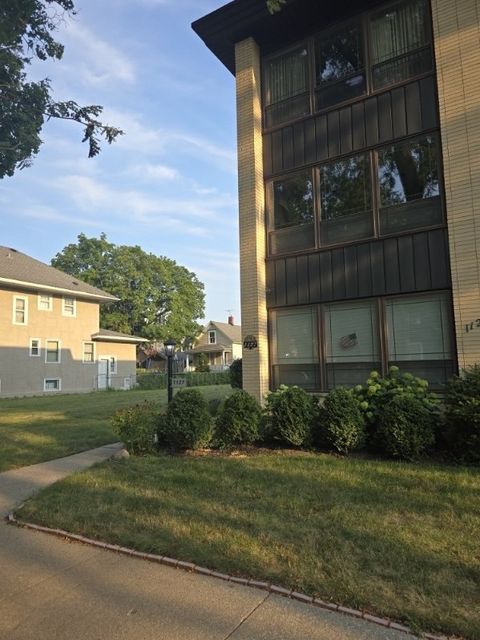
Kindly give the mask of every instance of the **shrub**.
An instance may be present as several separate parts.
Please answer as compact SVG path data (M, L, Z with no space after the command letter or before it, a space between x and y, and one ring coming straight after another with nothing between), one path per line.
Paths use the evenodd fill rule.
M446 410L445 412L446 424L444 432L444 440L447 447L453 456L466 462L480 463L480 365L476 365L464 371L461 377L454 377L448 382L445 399Z
M195 371L201 373L205 373L210 372L210 368L207 355L204 353L200 353L198 356Z
M217 385L223 385L230 384L230 375L228 370L221 372L188 372L182 375L187 379L187 387ZM138 387L144 390L163 389L167 389L167 374L163 372L146 373L137 374L137 383Z
M148 402L118 410L113 416L111 422L113 430L121 439L129 453L135 455L139 455L153 452L155 449L155 436L158 418L158 409L155 404Z
M218 446L227 447L242 444L251 444L259 439L259 427L261 416L261 410L260 406L255 398L243 390L238 390L223 402L216 420L215 435L215 442Z
M262 422L262 436L265 441L280 443L286 445L301 446L310 445L313 423L317 415L318 405L317 400L302 389L296 386L288 387L282 384L277 391L267 394Z
M352 390L339 387L329 393L320 409L318 421L314 434L314 440L318 446L336 450L341 453L346 454L353 450L361 448L365 441L365 419Z
M427 448L434 444L435 438L435 416L425 405L422 400L410 394L404 394L391 397L383 407L376 435L377 443L386 454L408 460L416 460L424 453Z
M359 405L365 416L368 428L367 433L370 446L381 446L377 441L376 432L381 421L385 405L393 398L408 395L416 398L429 412L436 413L438 402L435 396L428 391L428 381L416 377L409 373L401 374L397 366L391 366L386 377L382 378L377 371L372 371L365 385L357 385L354 390Z
M195 389L186 389L178 392L168 406L165 421L165 438L171 448L180 450L191 449L196 449L206 445L210 441L212 426L212 421L207 404L201 393Z
M241 389L243 388L242 371L242 358L234 360L233 361L230 366L229 370L230 382L232 388L236 388Z

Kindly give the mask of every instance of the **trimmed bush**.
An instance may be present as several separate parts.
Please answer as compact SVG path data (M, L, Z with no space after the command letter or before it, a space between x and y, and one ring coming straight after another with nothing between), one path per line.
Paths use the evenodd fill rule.
M114 431L118 435L130 454L137 455L151 453L156 449L155 438L159 413L158 408L155 404L148 402L144 403L118 410L113 416L111 420L112 427Z
M276 443L288 446L292 445L298 447L311 445L311 440L313 423L317 416L318 408L318 401L304 390L296 386L288 387L282 384L277 391L267 394L262 421L262 438L267 442Z
M317 427L314 432L314 442L322 448L333 449L343 454L347 454L353 450L359 449L364 445L366 436L365 419L352 390L339 387L329 393L320 409Z
M256 399L245 391L238 390L225 400L222 404L216 420L214 441L217 446L226 447L243 444L251 444L259 439L259 427L261 416L261 409Z
M208 444L211 437L212 427L212 420L207 403L201 393L195 389L186 389L178 392L168 406L165 418L165 438L170 447L176 450L197 449Z
M409 373L401 374L397 366L391 366L386 377L382 378L377 371L372 371L368 379L364 385L357 385L354 390L355 396L364 415L367 423L367 435L369 446L376 448L383 448L382 444L377 441L377 431L382 419L383 412L387 403L394 398L406 395L414 397L430 412L435 414L438 408L438 400L428 389L428 381L416 377Z
M480 365L476 365L464 371L461 377L454 376L448 383L445 399L446 410L445 415L446 420L443 438L448 451L457 459L466 462L480 463Z
M234 360L233 361L230 366L229 370L230 382L232 388L236 388L241 389L243 388L242 371L242 358Z
M410 394L405 394L392 397L383 407L377 429L376 440L382 451L393 457L409 460L417 460L435 441L435 416L420 399Z
M218 385L225 385L230 384L230 375L228 370L223 372L187 372L181 376L186 378L188 387ZM153 373L147 372L141 373L137 372L137 383L138 387L144 390L163 389L167 389L167 374L163 372Z
M208 359L207 355L204 353L200 353L197 358L197 363L195 368L195 372L200 373L205 373L210 372L209 360Z

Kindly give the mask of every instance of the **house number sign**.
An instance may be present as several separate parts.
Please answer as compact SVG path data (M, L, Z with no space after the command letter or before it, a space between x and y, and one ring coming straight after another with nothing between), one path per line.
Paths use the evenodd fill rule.
M258 348L258 342L256 337L252 335L248 335L244 338L243 343L243 345L244 349L249 350L253 350L257 348Z
M472 331L477 328L480 328L480 318L479 318L465 325L465 333L468 333Z

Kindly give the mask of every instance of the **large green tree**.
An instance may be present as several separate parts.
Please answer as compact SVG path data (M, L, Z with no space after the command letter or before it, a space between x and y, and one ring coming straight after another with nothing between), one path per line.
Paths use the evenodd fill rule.
M79 234L77 243L69 244L51 260L52 266L77 277L118 297L119 302L101 306L101 324L103 328L139 335L152 340L163 340L173 338L180 344L199 333L201 326L196 321L204 316L204 287L194 274L171 259L144 252L139 246L118 246L109 242L105 234L101 234L100 238L88 238L83 234Z
M99 153L101 136L110 143L123 132L117 128L103 124L98 118L103 110L99 105L81 106L70 100L58 102L53 99L49 79L33 82L28 81L26 70L34 58L44 61L50 58L61 60L64 50L63 45L56 41L53 35L65 17L75 15L74 0L0 0L0 178L13 175L16 170L30 165L42 142L40 134L46 119L55 118L74 121L80 124L83 130L83 142L88 142L88 154L91 158Z

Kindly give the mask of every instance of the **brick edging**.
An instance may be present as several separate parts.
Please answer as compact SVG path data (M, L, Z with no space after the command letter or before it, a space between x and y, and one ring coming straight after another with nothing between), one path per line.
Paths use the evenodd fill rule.
M188 562L182 561L165 556L140 552L132 549L88 538L78 534L73 534L63 530L51 528L22 521L17 519L12 511L6 517L7 523L21 527L76 541L96 547L119 553L128 556L147 560L171 567L215 578L245 586L252 587L318 607L322 609L343 614L352 617L365 620L371 623L390 629L403 632L418 637L411 628L388 619L372 615L363 611L324 601L293 590L286 589L266 582L242 578L214 571ZM448 640L447 636L439 636L425 632L420 637L429 640Z

